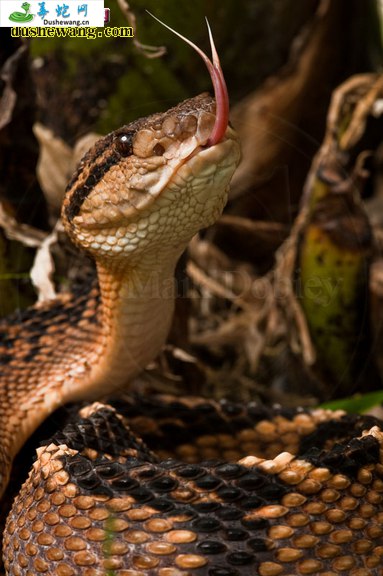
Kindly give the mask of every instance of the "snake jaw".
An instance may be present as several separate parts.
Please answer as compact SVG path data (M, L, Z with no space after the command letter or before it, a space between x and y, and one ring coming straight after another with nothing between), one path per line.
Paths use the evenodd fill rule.
M214 146L223 139L227 129L229 121L229 100L227 88L220 62L215 46L210 26L207 17L206 22L208 30L212 56L212 62L208 57L199 47L190 40L175 30L148 11L146 12L161 24L188 44L201 56L209 72L213 85L216 104L216 114L214 126L206 143L206 147Z

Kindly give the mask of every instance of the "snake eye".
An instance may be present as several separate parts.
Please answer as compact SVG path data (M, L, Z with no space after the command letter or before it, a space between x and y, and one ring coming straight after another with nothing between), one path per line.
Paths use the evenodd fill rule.
M118 136L115 143L117 149L119 153L123 156L128 156L132 154L132 134L128 133L126 133Z
M164 154L165 150L164 146L159 143L157 143L153 148L153 154L157 156L161 156Z

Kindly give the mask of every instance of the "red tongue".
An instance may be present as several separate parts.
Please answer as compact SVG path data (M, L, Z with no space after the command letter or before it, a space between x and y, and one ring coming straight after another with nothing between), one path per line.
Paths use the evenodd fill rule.
M203 59L207 67L213 84L216 103L216 117L213 129L207 142L207 146L212 146L220 142L224 136L228 125L229 117L229 99L226 85L219 59L214 43L209 23L206 18L212 55L213 63L202 50L191 41L176 31L149 12L148 13L156 20L191 46Z

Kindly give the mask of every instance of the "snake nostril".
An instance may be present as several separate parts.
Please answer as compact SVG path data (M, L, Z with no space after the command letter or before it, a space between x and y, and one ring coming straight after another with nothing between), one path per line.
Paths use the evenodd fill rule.
M165 150L164 146L162 144L158 143L153 147L153 154L157 156L161 156L164 154Z

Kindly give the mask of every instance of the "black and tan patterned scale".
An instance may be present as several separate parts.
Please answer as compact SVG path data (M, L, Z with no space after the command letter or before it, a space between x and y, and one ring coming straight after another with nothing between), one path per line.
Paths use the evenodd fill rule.
M46 445L38 449L38 458L8 519L4 544L7 571L14 576L46 574L58 576L184 576L189 575L212 576L275 576L322 575L377 576L383 574L383 479L381 422L371 417L347 416L340 412L268 409L251 404L245 407L234 403L165 397L143 398L134 397L111 405L94 404L80 411L80 415Z

